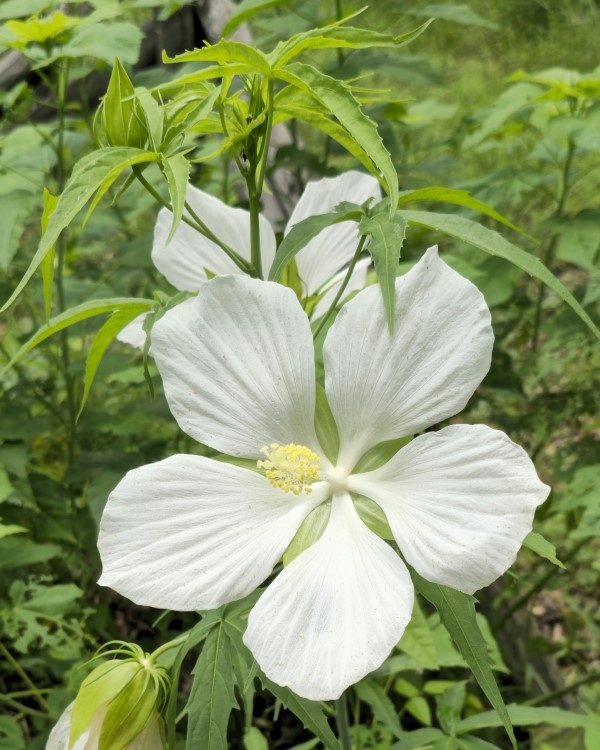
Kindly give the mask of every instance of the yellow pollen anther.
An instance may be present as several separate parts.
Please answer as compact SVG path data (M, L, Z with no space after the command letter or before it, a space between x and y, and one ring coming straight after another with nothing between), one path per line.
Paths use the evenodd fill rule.
M270 447L261 447L261 452L265 454L266 460L257 461L258 468L264 470L267 478L274 487L298 495L303 492L309 493L312 491L310 485L319 479L320 461L319 456L305 446L294 444L289 444L282 446L273 442Z

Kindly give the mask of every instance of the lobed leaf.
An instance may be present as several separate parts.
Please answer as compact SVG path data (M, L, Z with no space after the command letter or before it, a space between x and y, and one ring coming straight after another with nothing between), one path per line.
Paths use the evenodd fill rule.
M228 750L227 727L232 709L237 707L234 692L234 677L230 642L225 632L223 619L212 628L207 637L201 654L192 672L194 680L186 708L188 719L187 746L191 748L201 748L205 750Z

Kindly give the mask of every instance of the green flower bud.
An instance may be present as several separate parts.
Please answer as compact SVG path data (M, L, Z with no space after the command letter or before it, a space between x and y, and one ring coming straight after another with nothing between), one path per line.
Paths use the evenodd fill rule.
M95 123L96 129L100 121L101 132L96 135L112 146L123 146L144 148L148 139L148 135L143 124L144 116L136 96L134 87L120 61L116 59L107 90L97 114Z
M117 653L129 652L129 659L112 659L96 667L84 681L74 702L67 708L52 731L45 750L163 750L165 746L162 722L159 712L163 700L168 677L165 668L155 664L150 656L145 654L135 645L122 644Z

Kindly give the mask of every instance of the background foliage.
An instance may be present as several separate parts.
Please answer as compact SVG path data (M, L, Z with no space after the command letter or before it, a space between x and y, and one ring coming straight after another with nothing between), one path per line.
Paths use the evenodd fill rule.
M311 53L323 71L348 79L368 74L367 84L390 89L390 96L365 98L364 109L378 125L400 176L400 191L441 186L470 191L527 232L527 238L502 227L505 237L543 259L598 323L600 307L600 72L595 31L600 12L593 0L523 0L428 3L374 3L360 23L375 30L402 33L434 15L438 20L414 43L403 51L369 50ZM0 749L43 748L47 733L89 669L85 663L102 643L115 638L138 642L149 651L195 625L197 618L136 607L95 583L100 568L95 544L98 521L107 495L127 470L173 453L200 450L172 423L153 364L148 364L157 398L150 398L140 355L122 344L109 347L80 415L87 354L101 323L83 320L47 341L0 375ZM599 481L598 350L591 333L558 297L502 259L476 252L471 246L413 224L403 246L400 268L404 272L429 244L439 241L446 260L480 286L492 310L496 341L492 370L459 420L496 425L526 447L553 493L538 514L535 530L556 545L560 565L524 549L512 571L482 595L479 618L506 703L521 704L509 709L522 749L563 750L600 747ZM62 192L74 163L92 148L96 101L88 98L89 73L109 73L116 56L130 69L138 60L147 23L172 15L176 4L96 1L85 16L77 3L67 4L68 13L39 17L36 25L22 26L29 14L54 8L52 1L7 2L0 7L0 46L22 50L31 65L27 77L0 92L2 119L0 134L0 300L9 299L33 257L39 237L46 186L54 196ZM349 705L356 746L399 750L427 746L475 750L509 746L485 700L424 594L404 638L384 666L353 689ZM97 300L175 292L155 270L149 257L156 204L141 186L133 183L116 204L102 200L84 227L82 214L56 242L53 274L42 268L44 283L55 285L52 314ZM265 683L252 700L227 687L244 708L222 718L231 747L248 749L333 746L327 707L310 706ZM337 3L243 2L236 20L249 20L257 47L268 50L279 40L336 17ZM302 125L292 125L290 142L277 148L268 179L282 166L292 171L300 187L309 176L330 175L356 164L334 142ZM0 321L0 362L5 365L45 320L43 281L37 276ZM240 179L224 155L193 172L194 183L232 203L243 202ZM215 628L223 629L239 651L239 614L233 606L214 627L195 632L190 647L207 640L194 673L204 675L232 654L216 650ZM183 72L148 63L132 75L136 85L151 86ZM190 655L181 664L181 709L192 686ZM213 152L216 144L208 134L193 144L197 154ZM238 686L248 667L241 655L234 669ZM534 537L528 545L549 558L554 553ZM493 218L482 217L484 226L501 229ZM457 218L475 213L455 206ZM206 688L199 678L193 691Z

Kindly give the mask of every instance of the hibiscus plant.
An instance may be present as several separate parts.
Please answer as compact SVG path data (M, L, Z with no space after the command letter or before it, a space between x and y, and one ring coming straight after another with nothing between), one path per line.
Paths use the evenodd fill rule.
M195 626L149 655L135 644L109 643L50 736L47 748L178 748L178 721L187 716L187 748L226 749L229 718L238 703L248 712L258 683L293 711L328 749L351 748L345 692L380 670L424 605L433 607L516 748L512 719L497 686L473 595L508 571L523 543L530 544L534 513L550 492L524 450L505 433L484 424L463 424L459 415L487 373L493 356L493 322L482 292L444 261L444 244L424 250L410 269L399 267L403 246L424 227L463 241L474 249L505 259L547 285L598 335L583 307L539 260L473 219L458 214L406 207L423 202L465 207L513 228L508 220L464 191L436 187L400 190L394 163L363 103L386 93L329 76L313 64L306 52L403 47L426 30L428 23L399 36L354 27L353 17L294 35L265 53L248 44L228 39L164 60L186 66L174 78L151 89L136 87L118 60L95 122L98 147L78 160L59 197L47 194L43 235L30 266L3 309L12 304L41 266L47 321L13 357L11 366L49 336L85 319L110 315L89 347L80 413L105 351L119 340L144 350L143 367L158 371L168 406L186 441L187 450L129 471L109 494L101 519L98 546L103 566L99 583L141 606L198 614ZM89 202L89 215L109 190L116 202L137 181L158 204L151 260L175 290L150 297L94 299L50 317L54 243ZM344 151L351 167L336 176L308 180L287 220L273 226L263 213L263 199L283 190L269 169L274 131L300 125L305 139L318 130ZM396 747L493 747L456 720L426 734L403 732ZM199 168L227 156L243 182L241 197L222 199L194 185ZM180 679L190 653L199 653L185 711L180 712ZM247 749L262 747L248 723L243 730ZM326 720L335 712L337 734Z

